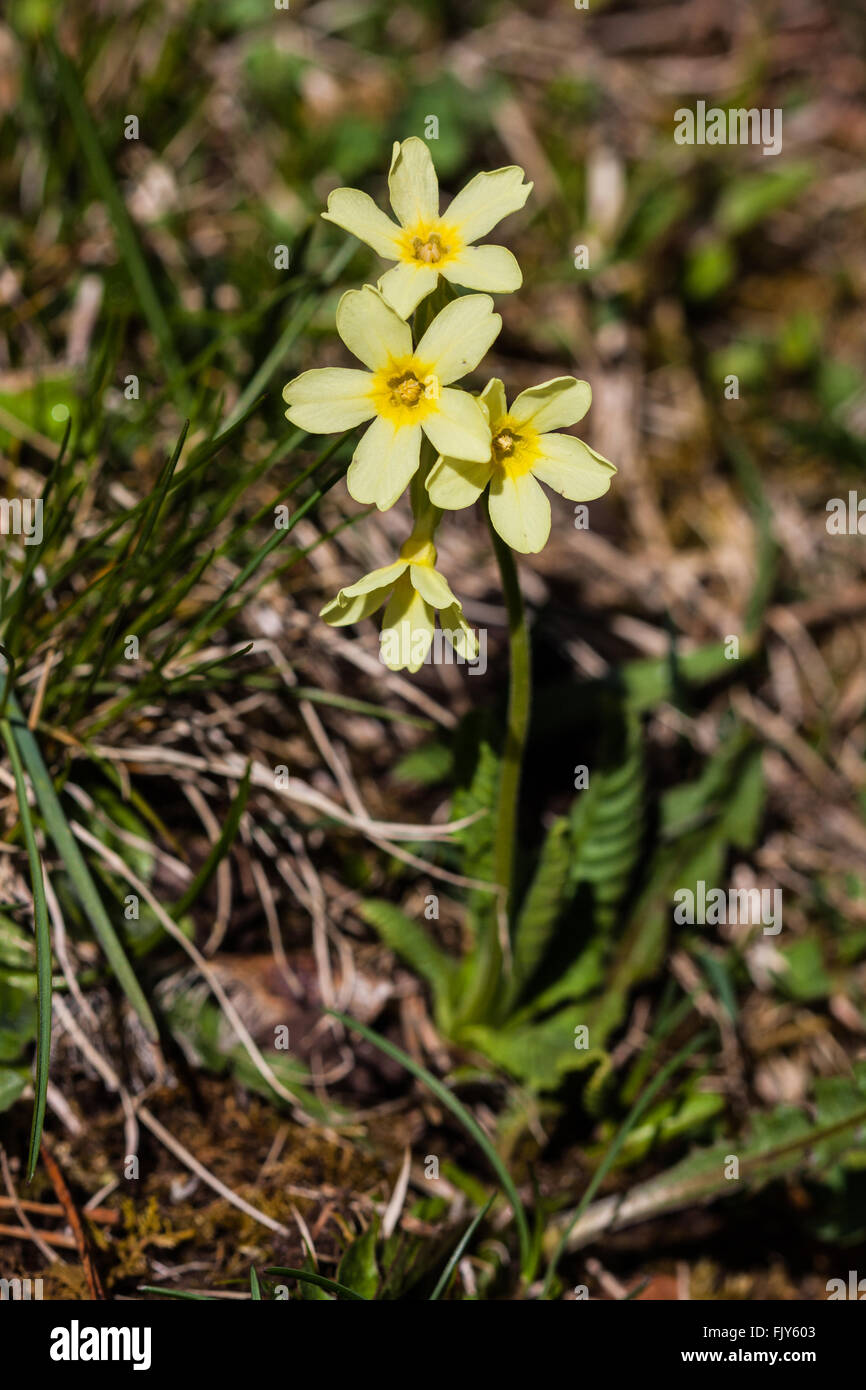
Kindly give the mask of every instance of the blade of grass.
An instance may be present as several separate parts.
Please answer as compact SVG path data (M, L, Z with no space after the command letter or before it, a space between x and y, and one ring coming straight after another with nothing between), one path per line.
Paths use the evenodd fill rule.
M522 1270L527 1274L531 1255L530 1234L525 1212L519 1195L507 1168L486 1134L471 1114L445 1085L404 1051L354 1019L334 1010L326 1011L397 1062L428 1087L441 1103L454 1115L483 1151L500 1182L513 1210L520 1242Z
M479 1210L456 1247L432 1293L429 1301L436 1301L446 1289L452 1275L470 1242L476 1230L490 1210L495 1199L495 1194L492 1194L483 1208Z
M42 864L36 841L27 795L23 766L9 721L4 717L0 722L0 733L6 746L12 767L23 834L29 860L34 909L34 919L37 959L37 1023L35 1092L27 1166L27 1181L32 1181L38 1158L44 1120L48 1082L50 1053L52 980L51 971L51 947Z
M202 633L206 636L220 620L227 603L239 591L272 551L282 543L295 526L308 512L312 511L325 494L343 477L346 470L342 469L327 480L309 496L292 516L287 527L276 531L253 555L231 583L218 598L193 624L189 630L164 653L160 663L161 669Z
M150 1037L156 1042L158 1034L154 1017L112 924L84 859L73 836L46 768L37 742L27 725L14 694L10 690L8 697L9 722L17 747L28 773L46 828L62 859L73 883L76 893L118 982L141 1020Z
M326 1277L312 1272L290 1267L268 1267L264 1272L268 1275L290 1276L296 1278L300 1281L317 1286L344 1298L355 1301L371 1301L348 1287Z
M150 577L141 564L182 450L189 426L188 419L183 426L175 446L164 468L158 484L148 499L148 506L142 517L138 532L130 535L116 564L112 566L108 582L103 590L102 599L104 611L113 611L114 615L108 625L107 633L100 639L100 625L94 621L90 626L92 637L81 646L76 654L76 662L83 662L97 643L100 649L92 663L88 678L79 691L69 721L74 722L81 710L85 707L131 609ZM138 581L125 603L121 598L121 591L128 572L133 574L138 570Z
M10 646L14 645L14 636L21 618L27 598L33 572L36 567L41 547L28 545L25 549L24 565L17 585L13 595L14 605L12 616L6 631L6 640ZM52 464L44 485L40 499L44 510L49 500L56 481L62 470L72 427L71 416L67 421L62 440L56 457Z
M138 1291L159 1294L167 1298L190 1301L222 1301L215 1297L178 1290L173 1290L166 1287L145 1285L138 1287Z
M286 693L292 698L318 703L348 712L401 723L428 731L434 731L437 727L434 721L422 716L417 716L353 697L305 686L298 686L287 689Z

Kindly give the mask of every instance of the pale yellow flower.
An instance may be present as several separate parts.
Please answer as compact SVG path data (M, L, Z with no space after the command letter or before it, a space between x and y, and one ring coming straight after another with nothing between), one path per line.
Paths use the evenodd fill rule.
M530 388L519 395L508 410L502 381L493 378L480 397L490 420L492 448L484 462L444 455L439 457L429 473L426 486L431 500L438 508L454 510L474 504L489 483L489 512L492 524L509 546L525 554L541 551L550 535L551 509L540 482L573 501L589 501L606 493L616 467L577 438L557 431L582 419L591 404L590 384L570 377L560 377Z
M435 633L435 612L439 611L441 628L460 658L473 661L478 653L478 644L474 634L463 616L461 603L457 600L444 577L435 568L436 550L432 541L423 534L413 534L401 548L399 561L369 573L355 583L341 590L337 597L323 607L320 616L331 625L340 626L354 623L378 610L387 600L380 641L380 652L383 662L392 670L408 669L412 673L420 668L429 652Z
M422 432L439 453L479 460L488 457L492 441L486 413L475 397L450 385L478 365L499 332L501 320L489 295L466 295L448 304L434 319L417 346L413 348L411 329L375 288L369 286L343 294L337 309L337 329L344 343L368 370L333 367L307 371L287 384L283 392L288 420L312 434L348 430L368 420L373 421L358 444L347 474L347 487L354 500L386 510L396 502L419 467Z
M400 225L396 225L364 191L344 187L331 192L324 217L371 246L384 259L397 262L379 281L381 291L404 319L436 287L440 273L447 281L470 289L500 293L516 291L522 284L521 270L512 252L498 245L473 246L473 242L488 233L501 219L524 206L533 184L523 183L524 171L515 165L477 174L454 198L444 214L440 217L438 181L428 145L416 136L394 144L389 179L390 202Z

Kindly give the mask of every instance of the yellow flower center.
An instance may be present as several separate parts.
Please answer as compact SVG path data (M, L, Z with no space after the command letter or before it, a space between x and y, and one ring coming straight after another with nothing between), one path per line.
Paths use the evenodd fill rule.
M456 259L462 249L462 241L455 228L437 221L433 224L419 223L412 227L404 229L400 242L401 260L422 267L433 267L438 269Z
M437 264L448 252L448 248L443 246L438 233L431 233L428 239L423 242L420 237L413 238L413 254L415 259L430 264Z
M438 409L440 383L428 364L419 363L413 355L400 360L391 359L387 366L374 373L371 394L377 413L397 427L420 424L422 420Z
M492 432L492 450L494 463L506 474L516 478L530 472L540 456L539 433L527 424L518 424L506 415L496 422Z
M424 388L422 383L412 374L408 374L399 379L395 379L389 383L392 387L392 397L409 406L416 405L423 394Z

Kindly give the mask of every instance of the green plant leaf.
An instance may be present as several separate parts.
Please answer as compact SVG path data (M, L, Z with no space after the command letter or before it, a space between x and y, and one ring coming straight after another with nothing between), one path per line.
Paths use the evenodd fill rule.
M866 1063L855 1063L853 1078L828 1078L815 1083L815 1117L796 1107L781 1104L765 1115L755 1115L746 1136L725 1139L709 1148L697 1150L664 1172L631 1189L628 1193L584 1208L577 1220L570 1218L568 1248L576 1248L594 1240L604 1232L624 1229L636 1223L743 1192L744 1187L754 1190L774 1179L808 1169L826 1177L829 1163L845 1156L847 1150L858 1156L866 1133ZM735 1183L727 1175L732 1154L737 1157L739 1178Z
M575 797L570 815L572 843L571 883L574 890L584 882L592 885L598 925L606 929L612 925L617 909L627 890L631 873L639 855L644 825L643 811L644 783L639 722L633 715L628 721L625 745L622 758L616 767L593 772L589 786Z
M17 1068L0 1065L0 1113L10 1108L19 1098L25 1089L30 1079L29 1071L25 1068Z
M579 1048L575 1046L575 1029L585 1021L581 1011L573 1007L563 1009L540 1022L516 1027L493 1027L486 1025L465 1025L460 1032L460 1040L473 1047L534 1090L554 1090L567 1073L606 1066L606 1055L601 1048Z
M341 1258L337 1274L338 1282L351 1289L366 1299L374 1300L379 1283L379 1272L376 1257L377 1226L375 1222L371 1222L370 1226L347 1247Z
M706 1043L709 1035L705 1032L691 1039L660 1069L651 1082L634 1103L585 1191L576 1211L556 1224L563 1228L546 1272L542 1293L542 1298L549 1298L558 1263L568 1246L574 1230L601 1184L614 1165L629 1135L639 1120L668 1080L690 1056ZM613 1198L612 1203L615 1209L617 1199Z
M433 990L438 1011L444 1009L447 1014L456 967L454 961L434 943L426 930L391 903L381 899L372 899L364 902L360 909L361 916L375 929L388 946L428 982Z
M503 1010L507 1013L519 999L542 961L555 930L567 896L571 847L569 821L563 817L557 819L550 828L543 843L535 873L517 918L512 946L512 962L511 975L506 988Z

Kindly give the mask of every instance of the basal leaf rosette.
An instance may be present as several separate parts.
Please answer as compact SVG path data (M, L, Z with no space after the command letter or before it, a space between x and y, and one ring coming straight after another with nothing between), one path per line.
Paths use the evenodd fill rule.
M478 653L477 639L463 616L462 607L442 574L435 568L436 548L425 535L413 534L401 549L399 559L390 565L374 570L343 590L321 610L320 617L333 626L349 625L371 615L386 604L380 639L380 654L384 663L393 671L407 669L413 673L420 669L430 650L434 637L436 611L439 615L441 628L459 656L466 660L474 660Z
M329 197L327 211L321 215L368 244L384 259L397 263L379 280L379 288L401 316L407 318L422 299L435 289L440 275L449 282L469 289L499 293L515 292L522 285L522 274L513 253L498 245L473 246L503 218L523 207L534 185L524 182L524 171L517 165L477 174L454 198L444 214L440 217L438 181L428 145L416 136L394 144L389 179L390 203L398 221L396 225L364 191L350 188L336 189Z
M346 477L349 494L357 501L386 511L398 500L419 467L422 435L426 435L438 454L480 461L490 456L491 436L486 412L475 397L451 385L478 365L501 329L501 320L489 295L466 295L447 305L432 322L417 346L413 346L411 328L377 290L369 286L343 294L336 315L337 330L345 345L367 370L336 367L308 370L287 384L283 392L288 420L312 434L345 431L372 419L356 449Z
M550 505L541 483L573 501L591 501L607 492L616 467L574 436L557 432L581 420L592 402L589 383L562 376L525 390L508 409L502 381L492 378L479 399L487 413L491 430L491 450L483 461L442 454L432 467L425 483L432 503L443 510L455 510L474 504L489 484L488 508L492 525L509 547L522 553L538 553L548 541L551 523Z

